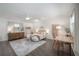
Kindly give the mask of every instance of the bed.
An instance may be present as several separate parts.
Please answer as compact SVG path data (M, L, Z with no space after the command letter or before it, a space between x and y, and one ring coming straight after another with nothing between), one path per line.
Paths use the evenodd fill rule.
M46 32L42 32L38 33L35 33L30 36L30 39L33 41L38 41L42 40L46 38L47 34Z

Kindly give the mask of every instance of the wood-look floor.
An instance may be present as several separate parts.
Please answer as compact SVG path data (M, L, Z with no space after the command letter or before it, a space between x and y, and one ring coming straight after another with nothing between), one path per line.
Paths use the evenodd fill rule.
M70 52L69 47L68 45L65 45L64 51L63 48L64 47L60 46L60 50L56 48L53 47L58 45L54 45L53 42L55 41L48 39L50 40L45 40L48 42L43 45L39 47L33 51L29 54L27 55L30 56L70 56ZM71 48L71 56L74 56L74 54Z
M3 41L1 42L0 43L0 56L16 56L15 52L13 50L8 41Z
M54 41L49 39L49 40L46 40L47 41L47 43L45 43L45 44L39 47L27 55L25 56L69 56L70 55L69 50L67 45L65 46L65 50L64 51L62 50L60 51L60 53L58 54L58 51L53 47L53 43ZM7 42L0 42L0 56L16 56L16 54L11 47L8 41ZM74 56L74 54L73 51L71 49L72 53L71 54L72 56ZM62 48L61 49L62 49ZM64 52L64 53L63 53Z

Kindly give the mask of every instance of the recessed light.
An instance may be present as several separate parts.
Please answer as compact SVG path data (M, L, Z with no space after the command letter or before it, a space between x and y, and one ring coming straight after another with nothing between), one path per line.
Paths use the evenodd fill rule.
M26 20L30 20L30 18L28 17L26 17Z
M39 20L40 19L35 19L35 22L38 22Z

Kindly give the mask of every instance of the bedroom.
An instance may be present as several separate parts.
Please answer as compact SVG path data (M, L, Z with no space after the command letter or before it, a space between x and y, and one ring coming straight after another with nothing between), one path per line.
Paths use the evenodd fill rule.
M46 51L48 51L47 48L45 52L44 54L41 51L41 54L36 52L34 52L38 55L47 55L51 56L49 55L53 56L51 55L57 55L54 51L53 54L49 52L53 51L50 48L52 47L53 43L52 43L54 38L59 35L66 35L66 28L68 33L69 32L70 24L70 19L73 15L74 9L75 4L68 4L62 3L64 4L59 3L61 4L57 3L53 4L54 3L44 3L46 4L42 3L21 3L17 4L17 3L12 4L2 3L4 4L0 4L0 25L1 23L0 28L0 41L2 42L7 42L3 44L6 45L4 44L9 44L11 47L12 48L8 48L6 49L11 49L15 52L10 51L10 52L5 50L5 47L7 47L7 45L4 47L2 45L3 43L1 45L3 48L1 48L2 53L0 53L0 55L19 55L17 56L21 55L32 55L32 53L30 54L29 53L38 48L39 48L38 51L41 48L38 47L42 46L42 45L47 43L49 45L44 47L46 48L47 47L48 49L48 46L50 51L51 50L52 51L47 52ZM57 26L54 30L54 25ZM61 33L57 33L58 30ZM51 41L52 41L52 42L50 44L49 42ZM61 53L58 55L62 55ZM2 51L3 49L4 48L4 51ZM26 41L27 39L27 43ZM73 30L72 31L73 33ZM45 40L42 40L43 39ZM7 43L8 42L10 43Z

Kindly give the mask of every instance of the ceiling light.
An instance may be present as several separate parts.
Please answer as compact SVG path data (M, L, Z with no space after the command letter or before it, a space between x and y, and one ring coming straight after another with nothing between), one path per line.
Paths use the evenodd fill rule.
M35 22L38 22L39 20L40 19L35 19Z
M28 18L27 16L26 20L30 20L29 16Z

